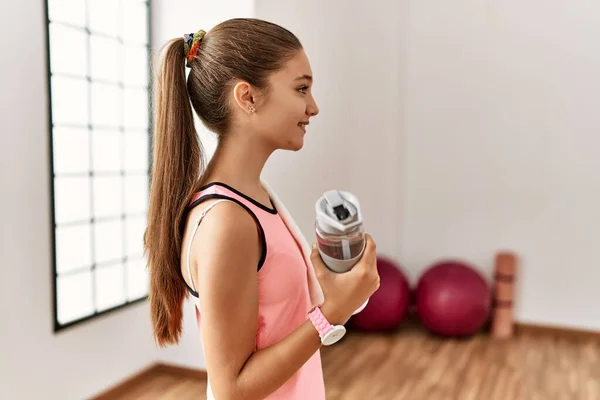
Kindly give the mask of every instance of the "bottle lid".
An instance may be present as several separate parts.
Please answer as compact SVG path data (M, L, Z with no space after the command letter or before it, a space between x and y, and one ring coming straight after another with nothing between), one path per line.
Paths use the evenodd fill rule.
M362 223L362 216L358 200L355 196L348 192L333 190L329 190L322 195L317 201L316 205L317 221L319 228L326 232L331 233L346 232L351 230Z

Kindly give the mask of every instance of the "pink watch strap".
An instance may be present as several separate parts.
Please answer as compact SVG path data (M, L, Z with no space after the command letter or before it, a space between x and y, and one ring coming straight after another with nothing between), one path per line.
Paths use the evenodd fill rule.
M310 311L308 315L313 324L321 337L323 337L333 329L333 326L328 321L322 312L320 306L316 306Z
M310 320L317 331L321 339L321 343L326 346L328 346L338 342L345 335L346 331L345 327L342 325L332 325L326 318L323 314L319 305L311 310L308 314Z

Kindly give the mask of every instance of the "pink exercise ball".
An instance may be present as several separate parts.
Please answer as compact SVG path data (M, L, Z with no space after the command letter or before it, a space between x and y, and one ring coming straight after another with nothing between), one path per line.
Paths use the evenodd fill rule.
M480 330L487 321L490 314L492 296L490 288L486 281L473 267L466 263L457 261L444 261L435 264L426 270L419 280L416 287L416 311L420 321L429 331L435 334L452 337L469 336Z
M377 267L380 278L380 287L370 298L368 303L364 310L355 315L351 319L352 325L360 330L367 331L377 331L392 330L399 326L406 315L408 311L410 296L410 289L408 281L400 266L388 259L380 257L377 260Z

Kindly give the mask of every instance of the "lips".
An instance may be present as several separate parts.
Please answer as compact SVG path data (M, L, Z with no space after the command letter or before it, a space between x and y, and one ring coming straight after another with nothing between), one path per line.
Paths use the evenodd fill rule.
M297 125L302 129L303 129L304 132L306 132L306 126L310 123L307 121L305 122L299 122Z

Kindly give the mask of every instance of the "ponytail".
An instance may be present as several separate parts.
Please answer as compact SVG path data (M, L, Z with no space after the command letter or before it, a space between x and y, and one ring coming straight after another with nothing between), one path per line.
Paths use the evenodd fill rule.
M196 131L186 83L186 52L184 46L184 38L172 40L168 45L156 80L155 96L153 159L148 214L148 223L144 238L144 250L148 257L149 279L149 299L154 338L160 348L178 342L182 329L183 302L186 296L186 290L181 280L180 263L180 252L185 220L183 220L186 207L195 191L201 172L204 168L204 154Z
M226 135L232 126L231 109L229 99L232 81L242 80L250 83L258 89L267 91L269 87L269 76L283 67L302 47L296 36L280 26L266 21L248 18L234 18L218 24L207 33L201 30L168 43L156 81L155 91L154 141L147 228L144 237L144 251L147 256L150 279L149 297L154 336L159 347L177 343L182 330L183 302L186 296L186 289L181 278L180 261L186 209L193 195L203 183L201 174L207 177L211 172L205 169L204 153L195 129L192 108L205 126L220 139ZM186 81L186 64L191 69Z

